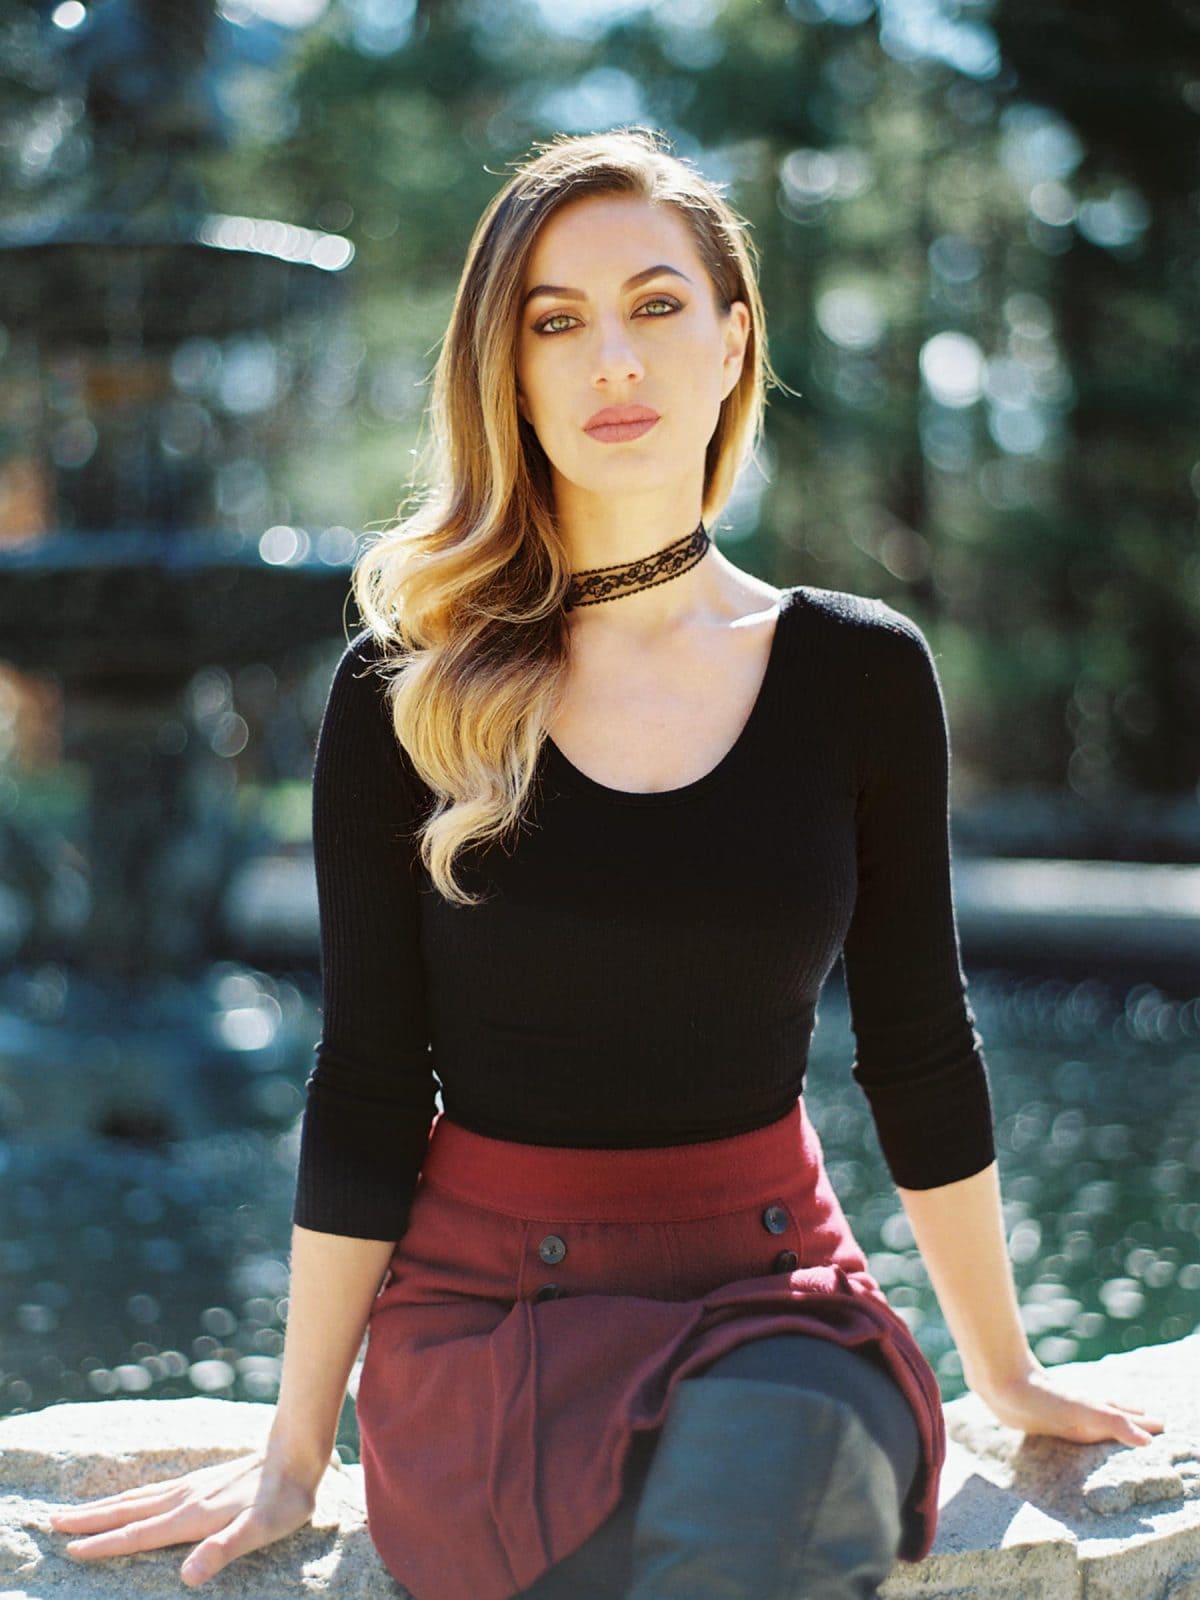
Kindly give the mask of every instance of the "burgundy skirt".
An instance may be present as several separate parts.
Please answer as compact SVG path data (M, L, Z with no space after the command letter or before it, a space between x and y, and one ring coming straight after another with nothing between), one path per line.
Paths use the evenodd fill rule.
M829 1339L880 1358L910 1401L921 1434L921 1462L902 1511L901 1561L918 1562L933 1545L946 1440L938 1381L915 1338L870 1273L826 1173L821 1145L801 1097L785 1117L763 1129L719 1140L658 1148L596 1149L539 1146L482 1136L437 1115L406 1227L372 1309L356 1400L369 1534L387 1569L418 1600L508 1600L581 1545L617 1507L632 1436L664 1425L674 1387L741 1343L790 1331Z

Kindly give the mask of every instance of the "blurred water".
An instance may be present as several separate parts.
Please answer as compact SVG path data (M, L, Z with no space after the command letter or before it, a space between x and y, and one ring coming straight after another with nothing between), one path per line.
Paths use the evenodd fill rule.
M205 1395L268 1402L276 1397L287 1312L287 1261L299 1124L282 1135L242 1130L153 1150L97 1140L56 1149L0 1143L0 1416L40 1409L59 1400ZM1170 998L1145 983L1129 988L979 972L969 988L988 1060L1009 1244L1025 1323L1036 1355L1047 1366L1183 1337L1200 1326L1200 999ZM914 1331L949 1401L963 1391L959 1362L884 1164L865 1100L850 1076L853 1047L842 988L831 981L822 997L805 1099L822 1140L833 1185L889 1301ZM354 1375L337 1440L344 1460L358 1460Z
M1200 1328L1200 1000L1172 998L1145 983L1127 989L1095 980L1071 982L987 972L972 976L970 992L988 1062L1005 1221L1024 1324L1037 1359L1048 1366L1177 1339ZM878 1148L858 1087L841 1081L846 1013L823 999L820 1031L832 1024L806 1100L822 1137L831 1179L889 1301L911 1327L937 1372L946 1401L962 1393L961 1367Z

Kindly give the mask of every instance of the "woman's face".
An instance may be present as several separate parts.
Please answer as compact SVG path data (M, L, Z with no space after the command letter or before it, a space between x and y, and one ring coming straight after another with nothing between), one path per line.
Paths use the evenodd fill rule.
M723 315L717 307L714 287L681 214L672 206L625 195L598 195L567 202L542 226L526 267L517 341L518 407L533 428L555 474L583 490L604 494L645 491L703 471L704 453L716 427L721 403L739 380L750 324L748 308L739 300ZM635 408L658 415L649 428L605 427L595 416L608 408Z

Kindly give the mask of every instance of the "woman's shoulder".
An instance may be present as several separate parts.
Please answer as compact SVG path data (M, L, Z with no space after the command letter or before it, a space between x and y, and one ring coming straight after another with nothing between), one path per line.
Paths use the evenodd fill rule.
M828 639L841 639L847 648L869 653L873 657L912 653L913 647L921 654L929 654L929 644L923 629L914 619L882 599L839 590L797 583L786 591L788 609L805 616L827 632Z
M370 627L364 626L348 640L344 648L342 660L355 662L363 666L377 666L386 660L387 653L386 648L377 635Z
M343 637L341 652L335 659L329 682L328 699L329 713L356 718L373 715L385 684L379 673L380 660L373 635L365 628L347 640Z
M404 653L395 643L382 639L369 627L364 626L345 642L334 669L334 678L337 683L344 685L352 681L381 693L386 689L390 676L404 659Z
M332 672L328 695L326 717L342 719L359 727L378 724L392 731L392 716L388 693L389 680L387 669L395 659L369 628L363 628L343 643Z
M398 658L395 647L380 639L370 628L364 627L346 641L334 669L326 713L327 719L339 721L354 729L361 749L387 762L409 788L422 787L413 767L410 753L396 735L388 689L389 681L388 668L395 665Z
M848 697L863 717L863 725L873 737L890 740L902 732L920 738L942 721L944 700L934 652L922 627L909 615L881 599L838 590L795 585L790 608L808 620L812 653L823 663L831 693ZM797 638L805 631L798 625Z

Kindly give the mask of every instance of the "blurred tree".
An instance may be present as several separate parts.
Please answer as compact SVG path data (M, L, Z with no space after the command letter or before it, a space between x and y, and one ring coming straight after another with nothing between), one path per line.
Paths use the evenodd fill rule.
M1156 0L1133 9L1121 0L999 0L992 23L1006 60L1015 68L1025 97L1055 107L1084 140L1083 171L1122 170L1157 209L1167 214L1184 210L1200 179L1200 145L1197 141L1197 116L1200 111L1200 12L1191 0Z
M1001 0L994 17L997 36L1027 99L1056 110L1081 139L1069 189L1048 201L1071 217L1070 245L1046 257L1047 285L1073 387L1072 447L1063 454L1059 492L1044 531L1059 556L1050 577L1051 621L1081 642L1075 713L1077 779L1082 787L1113 782L1167 791L1195 785L1200 772L1200 564L1196 556L1198 382L1195 357L1200 314L1196 260L1196 207L1200 194L1200 11L1184 0L1156 0L1133 9L1115 0L1055 0L1050 5Z

